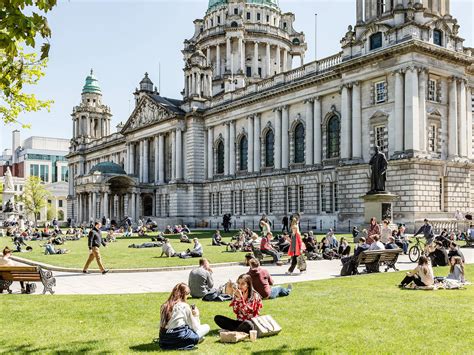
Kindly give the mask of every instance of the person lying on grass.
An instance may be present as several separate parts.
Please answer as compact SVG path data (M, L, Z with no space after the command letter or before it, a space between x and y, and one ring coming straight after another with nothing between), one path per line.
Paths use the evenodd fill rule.
M252 279L248 274L242 274L237 280L237 286L233 290L233 299L230 304L238 320L236 320L220 315L216 315L214 318L215 323L222 329L230 331L238 331L248 333L250 333L250 330L254 330L254 326L251 319L259 315L260 310L263 306L261 297L257 291L253 288Z
M253 286L256 291L260 294L263 299L273 299L279 297L284 297L289 295L292 289L291 283L287 288L280 286L274 286L273 280L271 276L267 270L260 266L259 260L255 258L251 258L249 262L250 269L247 274L251 277Z
M429 258L423 255L419 257L418 265L413 271L407 272L406 276L402 281L398 287L403 287L407 286L413 282L417 286L434 286L434 279L433 270Z
M161 306L160 313L160 322L159 345L162 350L192 350L204 337L208 333L210 329L209 325L200 323L200 315L199 311L194 305L190 306L187 302L190 292L189 287L183 283L179 283L173 289L167 301Z

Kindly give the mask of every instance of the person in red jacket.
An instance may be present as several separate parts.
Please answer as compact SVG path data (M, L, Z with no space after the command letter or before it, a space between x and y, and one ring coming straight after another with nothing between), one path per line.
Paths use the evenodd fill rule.
M279 286L275 286L272 278L268 271L260 266L258 259L253 258L249 260L250 269L247 274L252 278L252 283L255 290L261 295L263 299L275 299L273 298L288 296L292 290L292 286L291 284L286 288Z
M304 251L305 247L302 241L298 225L296 223L291 226L290 247L287 254L291 257L291 265L286 274L292 274L298 262L298 258ZM306 271L300 269L301 272Z

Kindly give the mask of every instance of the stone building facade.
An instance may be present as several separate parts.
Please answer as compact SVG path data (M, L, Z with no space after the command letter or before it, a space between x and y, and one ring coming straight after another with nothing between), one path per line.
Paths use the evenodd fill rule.
M450 14L449 0L430 1L426 0L356 0L356 26L350 26L341 43L341 51L333 56L304 64L305 36L293 29L294 14L281 12L276 0L211 0L204 19L195 21L195 34L183 44L185 87L180 100L161 97L146 74L135 93L136 103L134 111L117 133L110 134L110 109L101 103L102 96L94 75L87 77L80 105L73 110L74 131L69 158L70 170L76 178L70 180L70 213L78 223L106 215L113 218L148 216L164 223L219 222L224 213L231 213L238 223L255 221L264 213L278 222L284 214L299 212L309 225L326 228L334 224L361 223L364 217L363 195L370 189L368 162L377 144L388 157L387 190L400 196L394 207L394 221L413 225L415 220L426 217L437 218L452 216L455 210L469 211L472 204L472 100L474 50L465 46L458 34L459 24ZM302 65L292 70L293 58L300 58Z

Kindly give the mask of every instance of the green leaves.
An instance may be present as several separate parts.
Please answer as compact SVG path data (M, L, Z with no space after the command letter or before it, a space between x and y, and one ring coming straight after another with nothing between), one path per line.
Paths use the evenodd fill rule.
M51 36L51 30L44 14L51 10L56 4L58 0L1 0L0 5L0 118L6 123L18 122L19 115L24 112L38 111L42 109L49 109L52 101L44 101L37 99L35 95L23 92L24 85L34 85L43 76L49 54L50 46L48 40ZM45 41L41 45L37 44L41 39ZM39 53L39 60L36 59Z
M22 202L27 213L34 216L42 210L46 206L48 198L51 196L50 192L46 189L40 178L36 176L30 176L26 181L23 194L20 197L21 202Z

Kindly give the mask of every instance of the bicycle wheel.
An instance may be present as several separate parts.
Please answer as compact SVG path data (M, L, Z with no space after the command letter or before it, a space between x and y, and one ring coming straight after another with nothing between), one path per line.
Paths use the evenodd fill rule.
M417 262L421 254L420 248L417 245L410 247L408 255L411 262Z

